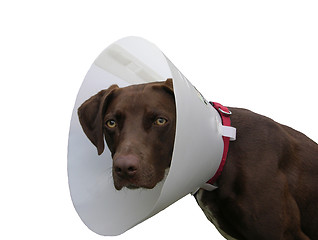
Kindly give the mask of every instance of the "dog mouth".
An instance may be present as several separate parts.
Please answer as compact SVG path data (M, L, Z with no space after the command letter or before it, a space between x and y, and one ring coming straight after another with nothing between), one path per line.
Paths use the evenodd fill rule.
M141 188L141 187L134 185L128 185L125 187L131 190L137 189Z
M164 173L162 177L159 180L155 181L155 182L148 179L148 180L141 181L141 182L136 179L128 179L114 178L114 185L117 191L118 190L123 190L121 189L126 188L130 190L145 189L150 190L154 188L160 183L164 182L166 179L168 175L170 168L167 168ZM154 178L149 178L152 179Z
M117 191L118 190L122 190L124 188L131 189L129 190L146 189L152 189L158 184L150 184L152 183L144 184L140 184L128 182L124 183L123 182L119 183L120 182L115 182L114 185Z

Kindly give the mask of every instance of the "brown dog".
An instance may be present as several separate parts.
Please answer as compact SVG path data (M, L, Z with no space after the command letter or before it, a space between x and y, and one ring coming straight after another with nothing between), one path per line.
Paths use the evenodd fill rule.
M219 188L211 192L200 189L195 196L197 201L209 220L215 225L222 235L228 239L248 240L305 239L318 240L318 145L303 134L263 116L244 109L229 108L232 112L231 120L232 124L237 130L237 140L230 143L227 160L222 173L217 182ZM152 188L164 178L165 172L170 165L174 142L176 118L176 114L172 83L170 79L165 82L138 85L121 88L114 86L100 92L86 101L78 110L80 122L86 135L97 148L100 155L104 149L104 136L113 158L113 171L114 185L118 191L123 187L134 188Z

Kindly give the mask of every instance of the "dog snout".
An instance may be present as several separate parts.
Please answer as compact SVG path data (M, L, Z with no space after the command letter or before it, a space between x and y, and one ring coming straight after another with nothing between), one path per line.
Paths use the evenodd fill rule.
M130 154L131 155L126 155L117 157L114 162L114 171L119 177L124 178L131 178L135 176L137 174L138 170L138 165L139 161L138 157Z

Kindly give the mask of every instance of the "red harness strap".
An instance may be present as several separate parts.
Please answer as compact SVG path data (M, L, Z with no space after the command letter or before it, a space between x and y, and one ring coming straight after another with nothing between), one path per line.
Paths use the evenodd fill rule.
M226 161L229 145L230 137L228 137L222 136L224 144L224 147L222 159L218 169L214 176L206 183L213 184L214 184L218 178L221 174ZM221 117L223 126L231 126L231 124L230 115L232 114L230 110L222 105L216 102L210 102L211 105L217 110Z

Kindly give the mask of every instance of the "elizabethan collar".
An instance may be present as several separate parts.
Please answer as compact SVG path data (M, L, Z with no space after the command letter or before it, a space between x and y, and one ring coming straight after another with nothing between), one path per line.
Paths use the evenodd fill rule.
M84 223L93 231L101 235L118 235L159 212L186 195L195 191L206 183L216 172L221 162L224 146L222 137L223 133L222 121L218 113L204 98L157 47L145 40L137 37L129 37L120 40L111 45L103 51L93 63L84 80L78 94L72 116L69 135L68 152L68 172L70 192L75 209ZM148 190L142 189L132 190L125 188L119 191L115 190L111 172L112 166L111 155L107 148L102 155L98 156L95 148L86 137L80 125L77 115L77 109L84 101L101 90L105 89L114 84L124 87L130 85L165 80L172 77L176 104L176 113L177 117L175 141L173 155L170 169L166 179L159 183L154 189ZM194 126L194 122L200 123Z

